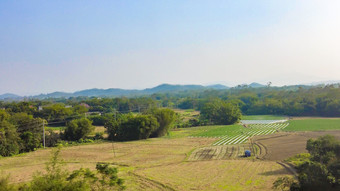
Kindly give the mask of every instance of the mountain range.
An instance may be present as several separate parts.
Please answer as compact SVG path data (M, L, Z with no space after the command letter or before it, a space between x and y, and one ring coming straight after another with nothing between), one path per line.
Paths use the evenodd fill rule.
M47 94L41 94L33 96L21 96L13 94L7 93L0 96L0 100L18 100L26 98L40 99L53 98L64 98L84 96L87 97L110 97L131 96L135 96L150 95L156 93L170 93L170 92L174 93L184 91L198 90L213 89L228 89L229 87L219 84L207 86L197 85L180 85L162 84L153 88L149 88L141 90L133 89L132 90L115 88L103 89L98 89L96 88L78 91L73 93L61 92L55 92Z
M218 90L229 89L230 87L220 84L206 85L208 86L198 85L180 85L162 84L152 88L147 88L142 90L132 89L121 89L117 88L101 89L94 88L85 90L77 91L73 93L61 92L56 92L45 94L41 94L33 96L21 96L9 93L4 94L0 95L0 100L21 100L26 98L35 99L58 98L64 98L84 96L87 97L112 97L131 96L135 96L150 95L156 93L176 93L186 91L192 91L196 90L197 91L213 89ZM259 88L266 87L266 85L261 84L254 82L248 85L246 83L239 86L246 86L254 88Z

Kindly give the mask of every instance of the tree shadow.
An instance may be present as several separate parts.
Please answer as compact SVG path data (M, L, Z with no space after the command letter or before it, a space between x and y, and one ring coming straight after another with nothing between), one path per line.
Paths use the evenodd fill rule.
M273 171L269 171L261 173L259 174L262 175L266 176L281 175L292 175L287 169L283 168L281 169L275 170Z

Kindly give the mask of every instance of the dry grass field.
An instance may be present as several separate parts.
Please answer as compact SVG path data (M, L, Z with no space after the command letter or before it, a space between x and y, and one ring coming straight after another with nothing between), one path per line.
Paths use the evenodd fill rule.
M70 170L77 169L81 167L94 169L96 162L109 162L117 165L120 176L124 178L128 190L271 190L272 184L275 179L280 176L289 175L288 171L274 161L266 161L253 159L239 159L217 160L217 159L198 161L194 161L188 160L191 154L197 149L211 145L216 140L209 138L197 138L193 139L185 138L161 138L121 143L106 143L66 147L62 149L61 156L65 164L64 168ZM13 157L0 159L0 171L5 174L10 174L12 183L26 182L30 180L35 172L44 170L45 164L50 157L51 149L40 149L40 150L22 155ZM115 155L113 152L114 147Z

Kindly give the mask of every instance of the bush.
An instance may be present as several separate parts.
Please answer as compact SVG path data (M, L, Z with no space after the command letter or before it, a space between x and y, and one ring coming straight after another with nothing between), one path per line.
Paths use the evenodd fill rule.
M94 126L93 128L92 123L89 119L85 118L80 118L82 119L77 119L70 121L67 125L63 135L63 138L70 141L77 141L82 138L83 139L88 135L94 130Z
M231 103L228 103L218 99L212 101L205 104L201 110L201 118L203 121L206 120L210 121L212 124L221 125L228 125L233 124L237 122L241 119L241 112L238 106Z
M152 132L153 132L157 129L159 125L156 118L154 116L150 115L140 115L134 116L129 114L125 116L121 117L117 120L111 119L105 126L109 135L109 139L111 140L120 141L137 140L142 139L148 139Z
M173 126L173 124L176 118L176 115L174 111L170 109L164 108L166 109L154 109L151 113L155 118L156 116L157 121L159 124L157 128L152 132L151 137L160 137L166 135Z
M11 124L6 121L2 121L1 123L0 121L0 156L10 156L18 154L20 150L21 145L20 144L20 138L17 133L16 130L15 126Z
M10 184L9 183L9 176L3 177L4 176L0 176L0 191L14 191L16 190L14 186Z
M46 166L46 174L39 174L35 175L32 182L21 187L20 190L25 191L45 191L49 190L54 191L87 191L100 190L104 191L109 190L122 190L126 187L123 186L124 180L117 177L118 170L111 165L104 163L97 163L96 167L97 171L94 172L87 168L87 169L82 168L74 171L70 173L62 168L62 161L59 159L60 147L53 152L50 162ZM0 183L1 185L1 178Z

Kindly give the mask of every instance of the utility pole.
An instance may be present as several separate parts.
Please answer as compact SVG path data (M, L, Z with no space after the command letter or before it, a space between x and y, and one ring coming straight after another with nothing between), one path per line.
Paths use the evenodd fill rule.
M43 121L43 145L45 149L45 128L44 119Z

